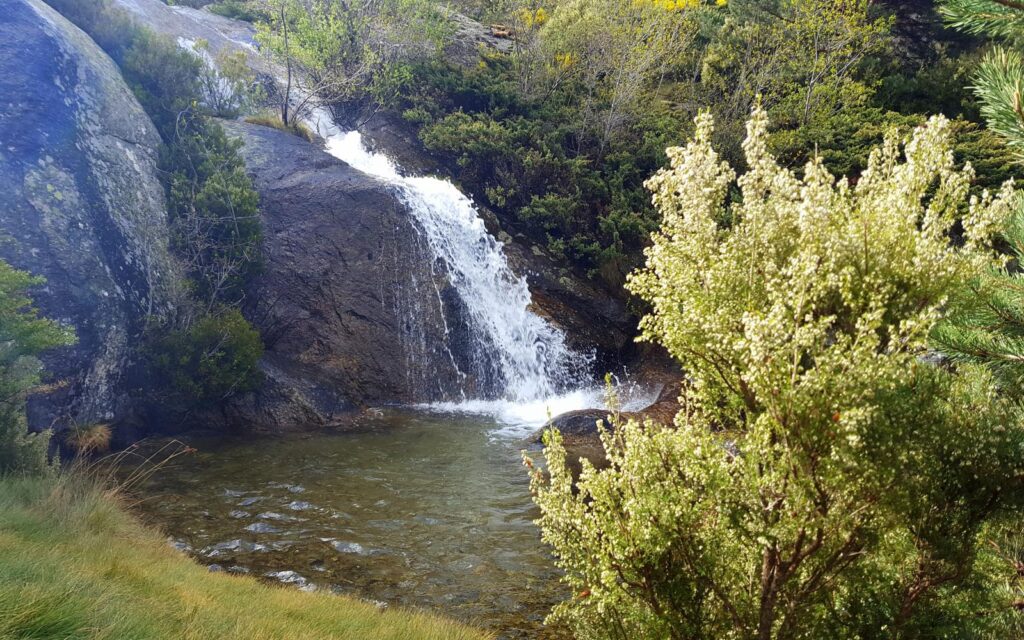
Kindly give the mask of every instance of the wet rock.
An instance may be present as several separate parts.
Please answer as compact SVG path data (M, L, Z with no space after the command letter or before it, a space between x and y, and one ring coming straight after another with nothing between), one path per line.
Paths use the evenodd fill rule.
M242 519L250 517L251 515L250 513L245 511L239 510L234 510L229 513L229 517L237 519Z
M257 522L245 527L245 530L255 533L261 533L268 534L279 533L280 529L272 525L262 522Z
M218 543L203 549L202 554L208 557L215 557L231 553L264 551L267 547L264 545L254 543L240 539L235 539Z
M401 200L389 185L355 170L294 135L265 127L229 121L224 127L244 144L240 151L260 193L265 242L263 274L253 282L248 299L255 302L245 311L262 332L268 350L261 366L268 380L264 389L236 400L232 409L235 420L277 429L346 424L359 407L384 402L413 402L449 394L460 384L448 355L422 346L445 344L446 328L441 300L449 284L436 273L432 253Z
M296 511L300 511L307 510L313 508L313 506L311 503L303 501L292 501L286 506L290 509Z
M248 507L254 505L262 499L261 497L250 497L242 500L238 504L243 507Z
M118 5L155 33L176 39L182 38L194 41L205 41L213 58L222 53L242 52L247 55L248 64L259 73L271 75L277 72L266 57L258 53L254 26L245 22L194 9L177 3L166 3L159 0L113 0L114 4Z
M139 406L139 394L130 392L146 381L131 366L146 318L168 316L182 297L181 270L170 255L165 196L155 168L161 139L122 78L116 65L82 32L39 0L4 0L0 25L0 168L0 233L8 240L0 244L0 258L48 280L32 294L42 313L76 329L78 344L50 352L43 358L48 370L62 383L31 397L28 416L32 427L56 427L128 420Z
M330 542L330 543L335 550L341 553L360 555L372 555L373 552L364 547L359 543L334 540Z
M540 429L530 437L530 441L536 444L542 443L543 435L547 429L553 427L561 433L568 455L570 465L577 473L580 469L579 460L583 457L599 467L607 463L604 449L598 434L598 422L603 423L606 428L610 428L611 416L610 411L599 409L588 409L564 413L553 418L547 427ZM618 413L621 420L650 420L663 425L671 425L679 408L679 398L682 382L682 374L675 370L668 368L660 374L664 382L656 401L649 406L639 411Z
M169 539L168 541L171 547L175 549L184 553L188 553L192 551L192 547L186 542L172 539Z
M309 581L297 572L290 570L282 570L284 571L269 572L263 575L285 584L293 584L301 588L310 585Z
M269 520L281 522L293 522L297 520L296 518L282 514L274 512L264 512L257 515L257 518L265 520Z

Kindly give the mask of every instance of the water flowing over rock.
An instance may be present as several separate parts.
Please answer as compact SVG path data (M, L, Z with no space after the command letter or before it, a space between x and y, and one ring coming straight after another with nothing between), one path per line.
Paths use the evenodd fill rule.
M442 346L453 355L465 399L503 399L513 401L544 400L589 383L590 358L568 348L563 332L532 311L532 297L525 278L512 272L501 245L487 230L473 203L449 181L436 178L403 176L385 156L367 151L358 132L342 132L330 124L325 113L312 123L326 140L328 153L371 175L377 176L395 188L417 224L439 268L446 275L457 297L444 302L442 312L446 324ZM461 331L453 330L454 321L462 317Z
M169 254L164 195L155 170L160 137L122 79L118 68L87 36L39 0L6 0L0 15L0 207L0 226L7 241L0 244L0 256L19 268L47 277L47 284L33 294L43 313L75 328L80 343L45 357L48 368L63 385L30 403L30 421L36 428L119 420L132 410L126 388L139 381L132 379L133 343L149 316L161 317L171 313L178 296L178 269Z
M515 243L486 211L479 211L449 182L428 177L408 177L385 158L395 157L404 168L431 174L444 171L423 149L415 134L398 128L387 118L377 117L366 125L375 154L364 151L356 133L344 139L326 111L316 114L314 125L329 142L327 151L396 187L439 263L434 267L461 295L443 299L449 321L448 347L465 382L462 395L467 398L537 399L577 385L589 373L585 355L596 350L603 369L609 367L628 346L635 323L619 300L577 277L531 245ZM170 7L156 0L115 0L148 27L184 43L206 40L211 51L240 51L247 55L250 65L265 75L281 75L255 49L251 25L184 7ZM481 45L507 52L512 42L491 36L489 28L453 12L456 32L445 56L456 65L478 60ZM423 395L419 399L453 399L449 393ZM460 314L466 314L468 326L460 326Z
M236 410L261 424L275 425L330 423L358 405L388 402L406 402L457 395L461 382L445 334L454 331L442 313L442 300L455 296L444 274L436 271L432 254L395 191L386 184L335 159L305 141L287 133L266 127L230 122L224 127L244 142L241 153L260 193L265 236L263 273L252 285L248 315L261 330L268 347L264 364L269 385L255 397L241 398Z

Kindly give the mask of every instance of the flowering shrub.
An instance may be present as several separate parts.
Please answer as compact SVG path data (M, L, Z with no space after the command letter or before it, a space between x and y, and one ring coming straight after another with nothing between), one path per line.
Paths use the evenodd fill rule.
M939 116L917 130L903 147L893 135L873 153L857 184L834 179L816 159L798 176L779 166L766 150L767 118L758 108L749 122L744 150L749 170L738 178L713 150L711 117L698 116L695 138L687 147L668 149L671 165L647 182L664 223L647 252L647 266L631 276L628 287L653 309L642 321L643 338L663 345L689 373L674 427L628 422L601 434L610 466L600 470L587 463L575 485L558 432L547 434L548 476L534 470L532 481L545 542L551 545L576 596L556 608L551 619L568 623L581 638L759 638L951 637L1004 636L1012 609L996 585L998 568L981 543L987 523L1018 508L1024 433L1011 405L996 397L986 372L969 368L953 373L924 359L928 333L942 314L947 295L995 260L989 241L1017 201L1010 184L996 195L968 196L973 170L954 168L949 122Z

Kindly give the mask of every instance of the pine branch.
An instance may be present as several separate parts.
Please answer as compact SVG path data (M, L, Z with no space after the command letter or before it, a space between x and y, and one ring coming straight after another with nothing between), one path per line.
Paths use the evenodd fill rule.
M974 90L981 103L981 111L990 128L1005 138L1009 146L1019 153L1024 154L1024 84L1024 60L1018 52L1003 48L997 48L985 56L975 80Z
M955 28L976 35L983 35L991 37L1012 38L1020 37L1024 32L1024 2L1013 0L944 0L940 6L940 11L948 23Z

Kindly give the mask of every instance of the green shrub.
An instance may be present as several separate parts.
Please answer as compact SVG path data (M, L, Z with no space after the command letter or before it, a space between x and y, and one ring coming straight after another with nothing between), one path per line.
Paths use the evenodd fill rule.
M997 396L990 372L969 365L955 371L927 361L929 331L946 310L948 297L994 261L993 234L1017 204L1011 188L962 215L973 173L953 165L950 122L935 117L903 149L894 137L876 151L856 185L833 178L818 161L799 176L779 165L767 150L767 118L756 111L744 147L749 169L739 175L713 150L711 116L701 115L693 143L669 150L671 165L648 181L663 220L643 269L632 276L627 287L651 306L641 323L644 339L662 344L688 373L673 426L629 421L601 434L609 465L599 469L586 461L576 483L559 433L547 433L547 471L531 472L543 537L553 548L573 594L553 613L582 639L1009 638L1014 636L1013 567L1000 561L988 540L1003 518L1020 521L1023 492L1020 466L1024 429L1018 404ZM959 226L964 241L953 247L949 236Z
M158 336L150 341L149 356L153 368L168 386L199 405L213 405L233 395L255 389L262 380L262 374L258 368L258 362L263 354L263 345L259 334L237 309L223 309L200 319L187 329L171 330L156 329Z
M45 472L49 467L47 459L49 432L29 434L25 412L26 397L39 382L42 366L37 356L47 349L74 343L73 332L48 319L39 318L27 292L30 287L43 285L44 280L14 269L6 262L0 260L0 475L15 473L31 474Z
M261 21L266 21L270 18L267 8L249 0L220 0L211 4L207 5L207 10L215 14L230 18L254 23Z
M188 121L178 134L174 144L167 146L161 157L167 186L168 203L174 250L184 259L198 299L206 304L236 304L243 298L246 283L261 269L262 226L259 215L259 197L238 153L239 142L228 138L222 127L216 121L197 119Z

